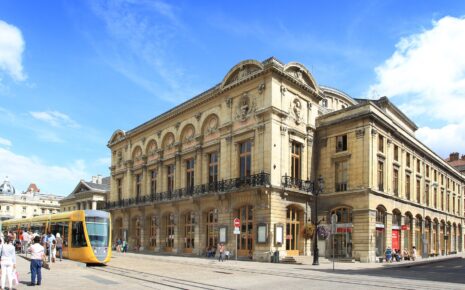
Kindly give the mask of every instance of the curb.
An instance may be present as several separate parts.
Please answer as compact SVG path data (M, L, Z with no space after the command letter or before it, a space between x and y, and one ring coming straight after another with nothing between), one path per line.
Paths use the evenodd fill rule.
M403 263L399 264L393 264L395 263L387 264L383 265L382 268L407 268L424 265L428 264L432 264L451 260L460 259L464 258L461 256L449 256L451 257L447 257L436 259L430 259L412 262Z

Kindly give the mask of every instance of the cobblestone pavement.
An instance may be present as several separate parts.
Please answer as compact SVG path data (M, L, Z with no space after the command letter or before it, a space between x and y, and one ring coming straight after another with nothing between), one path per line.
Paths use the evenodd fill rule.
M322 259L320 266L283 264L262 263L246 261L231 261L219 262L214 259L168 256L127 253L115 253L113 259L107 266L87 267L82 264L66 260L52 264L50 270L43 270L43 284L40 288L47 289L165 289L323 289L376 289L465 289L465 256L449 256L444 260L436 260L418 261L414 263L372 264L350 263L336 263L336 270L332 272L332 264ZM25 287L30 278L28 261L18 256L17 262L21 283L16 289L35 289L40 287Z

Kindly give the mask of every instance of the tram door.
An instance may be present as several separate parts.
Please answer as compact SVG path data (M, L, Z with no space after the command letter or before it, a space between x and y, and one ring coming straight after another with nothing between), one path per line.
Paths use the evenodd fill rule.
M63 257L69 257L68 248L68 226L69 222L65 221L61 221L63 222L54 222L50 224L50 229L52 233L56 237L58 237L58 233L59 234L63 241L62 249L63 253ZM57 258L59 254L57 250Z

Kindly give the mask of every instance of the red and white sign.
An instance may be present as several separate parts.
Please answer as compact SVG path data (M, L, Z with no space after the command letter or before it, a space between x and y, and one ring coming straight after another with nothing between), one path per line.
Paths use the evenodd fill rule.
M410 227L407 225L402 225L401 228L401 230L410 230Z
M238 227L236 228L240 227L240 219L239 218L235 218L234 221L234 227Z

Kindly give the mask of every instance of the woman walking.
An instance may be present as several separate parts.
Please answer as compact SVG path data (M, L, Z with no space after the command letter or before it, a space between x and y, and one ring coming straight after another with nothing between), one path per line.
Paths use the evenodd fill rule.
M1 263L0 261L2 271L1 276L1 289L5 289L6 278L8 278L9 285L9 289L12 289L13 279L13 269L16 269L16 253L15 248L12 244L12 239L9 237L7 237L4 244L1 247Z
M59 255L60 261L62 261L62 252L63 240L60 235L60 233L57 233L56 236L56 249Z

